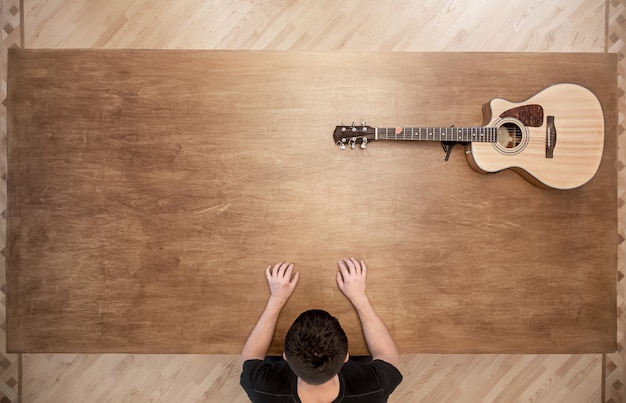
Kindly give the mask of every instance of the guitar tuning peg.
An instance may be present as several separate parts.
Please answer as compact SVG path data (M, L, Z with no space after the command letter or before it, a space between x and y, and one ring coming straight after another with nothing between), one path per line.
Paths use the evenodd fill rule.
M364 121L362 121L362 126L366 126L366 122Z
M339 148L341 149L339 150L344 150L346 149L345 144L341 143Z
M361 146L360 147L361 149L365 149L366 147L367 141L368 141L366 137L365 136L362 140Z

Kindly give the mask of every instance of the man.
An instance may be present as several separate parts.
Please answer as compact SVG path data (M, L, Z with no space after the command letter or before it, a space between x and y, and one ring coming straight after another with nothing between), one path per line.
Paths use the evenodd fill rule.
M366 363L349 361L347 338L338 321L325 311L313 310L304 312L296 319L286 335L283 355L284 359L271 364L263 360L269 348L280 312L295 288L299 278L299 271L292 276L294 264L282 263L266 267L266 275L270 288L271 294L265 309L251 333L242 350L240 359L242 364L241 385L254 403L273 402L316 402L355 402L364 403L385 402L402 380L402 376L398 370L399 354L396 346L387 329L372 307L366 294L366 264L353 258L338 261L337 283L339 288L350 301L358 314L372 359Z

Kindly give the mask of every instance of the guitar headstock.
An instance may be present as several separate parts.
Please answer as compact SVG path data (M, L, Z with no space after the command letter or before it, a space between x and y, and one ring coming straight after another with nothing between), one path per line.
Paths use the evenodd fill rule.
M366 148L367 140L374 140L376 135L376 129L369 126L368 127L364 121L361 126L356 126L354 122L350 125L345 125L342 121L342 125L336 127L333 136L335 142L342 150L346 148L346 144L349 144L354 149L358 140L361 140L361 148Z

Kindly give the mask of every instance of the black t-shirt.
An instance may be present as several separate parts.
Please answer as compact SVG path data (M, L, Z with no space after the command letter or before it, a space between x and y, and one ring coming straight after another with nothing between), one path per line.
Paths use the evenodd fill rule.
M368 403L384 403L402 380L402 375L393 365L381 360L374 360L367 363L354 362L350 361L344 364L338 375L340 384L340 393L333 403L347 403L351 402ZM249 360L244 363L240 383L253 403L301 403L297 391L297 377L287 363L283 360L270 364L262 360Z

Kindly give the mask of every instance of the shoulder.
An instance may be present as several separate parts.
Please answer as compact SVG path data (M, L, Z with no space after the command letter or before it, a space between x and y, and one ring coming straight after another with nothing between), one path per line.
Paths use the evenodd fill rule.
M347 389L358 390L365 388L383 389L386 395L390 394L401 382L403 378L401 373L396 367L382 360L377 359L366 363L354 362L348 361L341 370Z
M255 397L259 395L270 396L276 396L289 395L294 391L293 387L297 379L286 362L282 360L271 364L261 360L249 360L244 362L242 372L240 378L240 383L252 401L258 401Z

